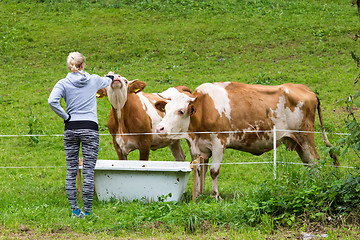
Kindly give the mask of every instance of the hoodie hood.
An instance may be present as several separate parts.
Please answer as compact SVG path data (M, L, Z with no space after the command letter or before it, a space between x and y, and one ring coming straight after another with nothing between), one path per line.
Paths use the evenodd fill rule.
M87 85L90 79L90 74L86 72L81 72L84 74L81 74L77 72L71 72L67 74L66 79L67 79L75 86L79 88L83 87Z

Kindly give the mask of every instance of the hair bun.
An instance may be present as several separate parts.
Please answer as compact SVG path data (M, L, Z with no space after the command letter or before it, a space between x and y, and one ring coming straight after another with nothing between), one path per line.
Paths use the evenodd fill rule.
M67 60L67 65L68 69L72 72L77 72L82 73L79 70L82 63L84 63L85 59L83 55L81 53L77 52L72 52L68 55Z

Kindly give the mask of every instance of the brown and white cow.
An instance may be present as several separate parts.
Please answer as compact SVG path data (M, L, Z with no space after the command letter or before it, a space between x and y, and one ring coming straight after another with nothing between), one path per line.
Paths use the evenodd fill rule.
M161 121L164 114L155 108L155 103L160 100L165 100L159 94L153 93L146 93L142 92L146 85L144 82L136 80L129 82L126 78L116 75L110 86L98 92L100 96L107 95L109 100L112 105L108 122L108 129L113 138L113 144L120 160L126 160L129 153L138 148L140 152L140 160L149 160L150 150L154 150L168 146L176 161L185 161L185 155L178 139L162 138L157 135L152 135L155 131L156 125ZM164 97L174 96L182 91L190 91L190 89L184 86L169 89L163 93Z
M156 103L157 108L166 112L164 117L157 127L157 131L167 137L177 138L186 138L189 142L192 158L203 156L206 163L212 155L212 164L210 168L210 174L212 178L212 193L214 197L218 197L218 178L225 149L230 148L258 155L273 149L273 135L271 131L275 126L277 130L276 145L286 144L289 149L296 151L304 163L310 163L319 157L314 145L314 127L316 111L318 109L321 126L324 130L319 101L316 95L305 85L287 83L279 86L248 85L236 82L222 82L218 83L206 83L201 85L191 94L182 94L175 97L168 103L161 101ZM327 146L331 146L324 131L323 136ZM332 156L337 164L336 155Z

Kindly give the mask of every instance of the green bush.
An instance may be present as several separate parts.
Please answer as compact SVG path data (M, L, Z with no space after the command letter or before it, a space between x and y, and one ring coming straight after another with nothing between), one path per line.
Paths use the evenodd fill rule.
M294 217L305 216L311 220L316 221L324 221L326 216L340 217L342 215L359 211L360 201L360 170L355 170L345 176L340 171L336 170L328 171L324 168L315 168L299 169L294 167L289 171L284 171L278 180L270 180L263 183L258 191L254 192L251 200L258 210L260 215L256 217L256 222L261 222L264 215L273 217L276 223L282 225L291 225L295 221Z

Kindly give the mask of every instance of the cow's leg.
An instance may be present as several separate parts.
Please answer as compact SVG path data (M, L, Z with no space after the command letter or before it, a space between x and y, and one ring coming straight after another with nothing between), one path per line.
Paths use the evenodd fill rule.
M119 161L120 160L123 160L123 157L120 151L120 148L116 141L116 137L114 136L113 135L112 142L113 140L113 145L118 156Z
M181 146L181 142L180 140L176 140L173 144L169 145L169 149L171 150L172 154L173 155L175 160L178 161L185 161L185 157L186 157L184 152Z
M320 158L314 146L308 143L304 143L300 146L299 144L296 149L296 150L298 154L303 162L303 163L308 164L318 163L318 161Z
M142 160L146 161L149 160L150 151L150 147L146 149L139 149L140 153L140 159L138 160Z
M120 147L116 140L116 136L114 134L113 136L113 144L119 160L127 160L127 155L122 154Z
M197 171L198 179L203 178L203 182L205 186L205 178L208 166L209 159L211 156L211 146L210 144L205 152L200 151L199 146L196 141L191 141L187 140L192 160L193 161L199 157L201 156L204 160L203 174L201 177L201 166L197 168ZM201 180L197 181L196 189L196 193L197 197L201 192L202 194L202 189L200 189L200 181Z
M138 140L135 140L139 143L140 159L141 160L146 160L146 162L149 158L151 145L152 139L152 137L142 136L136 139Z
M296 133L298 134L294 134L294 136L290 141L292 146L295 146L295 149L304 164L313 164L315 160L319 160L320 158L315 147L314 136L314 134L310 133Z
M216 139L213 141L212 152L212 163L210 167L210 175L212 178L212 188L211 193L214 198L217 199L219 198L218 187L218 177L220 173L221 165L223 159L224 153L225 148L222 145L220 139Z

